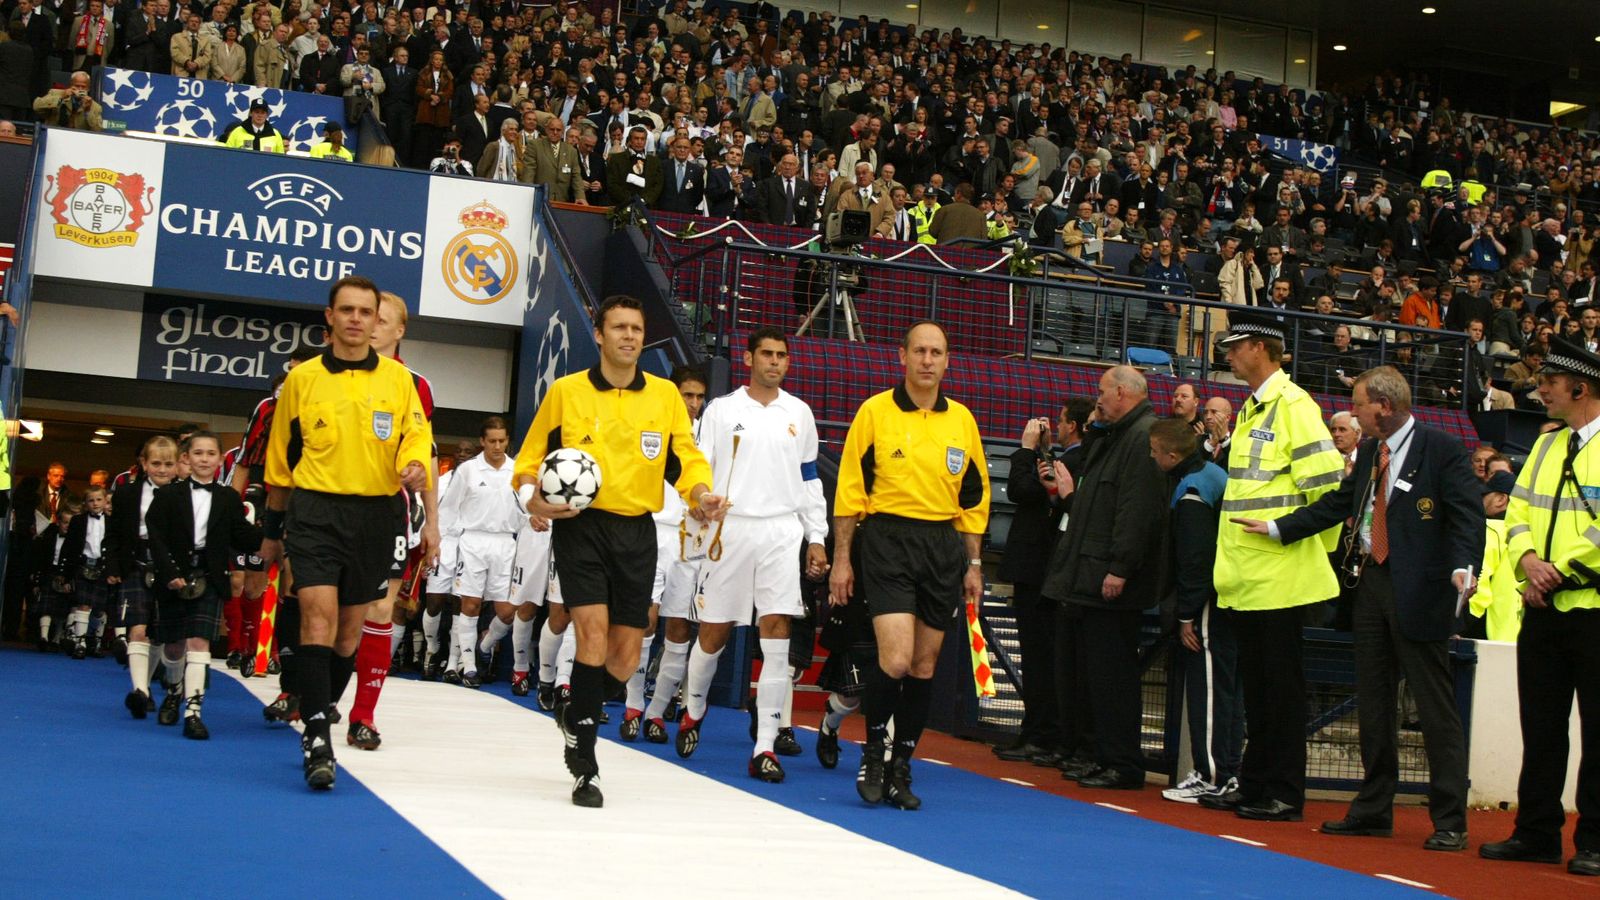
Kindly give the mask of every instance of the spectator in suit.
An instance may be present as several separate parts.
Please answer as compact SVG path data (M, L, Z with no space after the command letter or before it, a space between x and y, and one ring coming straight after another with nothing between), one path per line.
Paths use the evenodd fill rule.
M771 95L765 91L762 80L756 77L752 77L747 81L744 97L739 106L739 116L744 121L747 132L752 132L761 128L771 128L777 121L777 111Z
M444 141L453 124L451 99L454 93L454 79L446 66L443 51L430 51L428 65L418 73L415 90L417 100L415 113L416 135L413 145L413 160L431 160Z
M465 110L472 108L476 98L481 95L493 101L492 92L488 85L489 73L487 67L480 64L472 67L469 78L459 86L455 93L454 104L456 109Z
M724 156L712 160L706 176L706 197L710 217L731 218L744 215L751 210L747 202L753 198L754 185L746 175L743 163L744 155L740 147L729 147Z
M543 123L542 132L526 142L523 154L523 182L542 184L547 187L549 201L564 202L587 205L586 190L581 171L580 151L577 146L563 140L564 128L559 118L550 115Z
M200 31L201 19L199 13L191 12L186 17L183 30L172 36L169 42L169 54L171 61L171 72L174 76L201 79L211 78L211 66L212 48L211 41Z
M802 177L798 157L791 153L780 158L776 172L773 176L758 183L750 200L750 204L755 221L771 224L809 228L816 219L818 198L808 180Z
M685 135L679 134L673 138L670 147L671 159L664 164L664 182L656 207L664 211L688 214L698 214L705 195L705 170L690 158L690 139Z
M149 72L159 72L161 42L165 39L157 12L157 0L146 0L142 9L130 15L127 25L122 30L124 41L123 65L129 68ZM26 3L31 8L31 0L18 0L18 16Z
M599 143L598 134L591 128L568 128L569 139L575 129L577 133L577 145L580 171L580 179L585 189L585 199L589 205L606 205L609 201L609 196L606 186L606 161Z
M1282 247L1275 244L1267 244L1265 251L1266 260L1263 269L1263 277L1268 285L1281 277L1289 281L1291 288L1291 300L1298 303L1305 293L1305 287L1298 263L1293 259L1285 256Z
M324 35L318 37L316 51L307 55L301 59L298 71L300 90L311 93L324 94L336 94L338 90L339 78L341 67L338 54L334 52L329 38Z
M1287 207L1280 207L1276 211L1274 223L1265 228L1259 243L1264 246L1279 246L1287 257L1297 258L1306 252L1308 244L1305 232L1291 223L1291 210Z
M212 78L231 84L241 84L248 83L246 63L247 56L243 47L238 40L238 27L231 22L224 26L222 37L212 43Z
M381 108L375 104L386 91L387 85L380 70L372 64L370 49L364 45L356 49L354 62L345 65L340 69L339 80L345 99L347 121L356 124L369 109L381 118Z
M490 99L487 94L480 94L476 98L473 108L468 112L457 118L454 124L454 134L461 142L463 159L475 162L481 160L483 153L490 141L491 135L488 117Z
M379 98L381 119L395 151L396 159L408 164L411 160L411 139L416 117L416 92L417 72L410 64L410 51L405 45L393 48L391 64L380 70L387 89Z
M887 237L891 232L890 220L894 214L890 199L874 186L874 171L866 161L856 162L853 181L841 175L829 188L829 199L825 205L826 214L844 210L858 210L870 213L870 233Z
M660 158L647 153L649 134L644 126L634 126L628 133L625 149L613 155L606 163L606 184L612 203L620 206L642 201L646 207L654 208L663 189L663 176Z
M1031 219L1028 235L1028 241L1032 246L1060 248L1059 230L1064 223L1065 210L1054 203L1055 196L1051 188L1041 184L1037 189L1029 208Z
M270 38L256 47L252 56L253 80L257 87L288 89L293 70L290 66L288 46L290 41L291 26L283 23L274 28Z
M27 44L33 51L33 68L28 82L32 98L42 95L49 86L49 56L53 51L55 42L54 29L49 14L34 0L16 0L15 8L11 15L11 20L22 25L22 36L18 39Z
M516 120L508 118L502 121L498 138L486 145L475 169L476 176L483 179L497 181L523 181L525 175L519 124Z
M67 48L72 55L72 69L88 71L97 65L103 64L111 55L116 46L117 26L113 17L105 13L103 0L90 0L85 12L75 17L67 34Z
M34 97L30 89L33 70L33 51L26 41L24 26L18 21L14 20L7 24L8 40L0 42L0 119L26 121L32 118L32 101Z
M972 184L964 182L956 186L953 201L939 208L929 226L929 234L938 244L947 244L964 237L984 238L988 235L984 214L972 203L974 192Z

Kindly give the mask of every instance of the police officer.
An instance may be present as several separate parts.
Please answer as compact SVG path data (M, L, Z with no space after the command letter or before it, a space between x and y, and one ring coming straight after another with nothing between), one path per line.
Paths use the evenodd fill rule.
M1300 821L1304 802L1306 697L1302 655L1302 607L1336 596L1339 587L1327 559L1337 537L1337 528L1287 547L1227 520L1239 516L1271 521L1305 506L1337 487L1344 474L1344 460L1333 444L1317 402L1282 371L1284 327L1275 317L1240 311L1229 315L1229 329L1221 339L1231 371L1252 389L1238 416L1228 458L1228 481L1223 500L1214 577L1219 606L1235 612L1239 670L1250 736L1239 773L1240 790L1200 798L1203 806L1234 811L1243 818L1271 821Z
M224 140L225 147L234 148L246 148L262 152L285 153L286 143L283 134L269 122L270 108L264 100L257 98L250 103L248 119L237 125L229 131Z
M1591 485L1600 484L1600 453L1593 438L1600 429L1600 356L1557 337L1550 340L1550 351L1539 377L1539 394L1550 416L1566 425L1538 438L1517 481L1506 514L1507 558L1527 580L1521 596L1525 607L1517 648L1518 684L1523 751L1515 828L1510 839L1480 847L1482 858L1557 863L1562 859L1561 834L1565 819L1561 796L1567 772L1569 717L1575 692L1580 711L1582 751L1576 791L1578 818L1574 836L1576 853L1566 867L1571 874L1600 877L1600 765L1590 751L1600 757L1600 504Z
M968 409L945 396L939 387L948 364L949 341L943 327L929 319L912 324L903 338L899 355L906 374L902 384L865 400L853 420L841 456L834 506L834 559L830 583L830 604L845 606L857 591L850 549L860 526L861 595L872 618L878 649L877 671L869 673L863 699L867 737L857 781L858 794L868 803L887 801L903 809L918 809L921 801L911 793L909 762L926 723L932 695L932 676L946 630L961 608L961 599L976 603L983 591L980 551L988 517L990 493L985 456L977 424ZM885 767L888 721L895 721L893 760Z
M941 207L935 189L929 186L922 195L920 201L908 207L907 211L915 230L915 240L919 243L932 245L938 243L928 231L934 216Z

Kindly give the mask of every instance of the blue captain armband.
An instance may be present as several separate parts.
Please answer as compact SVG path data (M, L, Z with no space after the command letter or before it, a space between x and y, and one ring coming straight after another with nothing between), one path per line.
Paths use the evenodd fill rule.
M816 461L802 462L800 465L800 472L803 481L818 480L819 476Z

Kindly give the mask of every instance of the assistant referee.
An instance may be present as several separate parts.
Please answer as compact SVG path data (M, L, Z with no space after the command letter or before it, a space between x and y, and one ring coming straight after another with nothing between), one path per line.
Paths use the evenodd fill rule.
M985 456L977 424L967 408L945 396L939 387L948 365L948 338L941 325L925 319L910 326L899 349L905 382L864 402L853 420L841 456L834 507L834 560L830 582L830 603L847 604L856 588L850 549L860 521L861 592L872 620L878 647L878 671L869 673L863 700L868 735L857 780L858 793L868 804L885 800L904 809L917 809L921 802L910 792L910 760L926 723L931 699L931 680L946 630L960 611L962 598L975 603L983 592L980 553L988 519L990 492ZM885 769L884 754L890 718L896 723L891 764Z
M391 564L407 555L405 537L396 538L397 497L402 486L414 491L428 487L432 432L409 369L370 347L380 302L379 289L370 279L351 275L332 284L325 313L330 346L323 354L292 369L283 385L272 424L266 467L268 496L262 556L271 561L284 553L285 531L301 613L301 644L297 651L297 681L306 728L302 744L305 781L313 789L331 789L336 770L327 714L332 697L348 683L369 605L386 595Z
M577 630L577 650L571 678L571 701L555 711L565 741L564 760L575 780L571 800L580 807L603 806L594 749L603 699L616 695L637 667L643 632L648 624L657 549L656 527L651 516L663 506L663 480L675 485L698 520L720 520L725 513L723 498L710 492L712 469L696 446L688 411L673 382L643 373L636 364L645 341L645 320L639 300L618 294L604 299L595 321L601 362L588 370L557 379L542 400L516 459L513 480L532 515L553 521L551 547L565 605ZM569 446L588 452L598 463L603 483L592 504L581 511L545 501L533 487L547 452Z

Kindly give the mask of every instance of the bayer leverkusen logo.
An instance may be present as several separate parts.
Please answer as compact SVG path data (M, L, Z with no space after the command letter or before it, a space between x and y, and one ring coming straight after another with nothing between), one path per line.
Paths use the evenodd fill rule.
M448 244L441 260L445 284L456 297L468 303L479 305L493 304L504 298L518 282L519 266L517 250L502 233L509 224L507 215L484 200L462 210L457 220L466 228Z
M63 165L55 175L47 176L51 186L45 197L55 221L54 232L57 238L71 241L90 248L130 247L136 244L144 218L154 210L149 200L155 189L146 187L144 177L139 174L126 174L103 168L81 169Z

